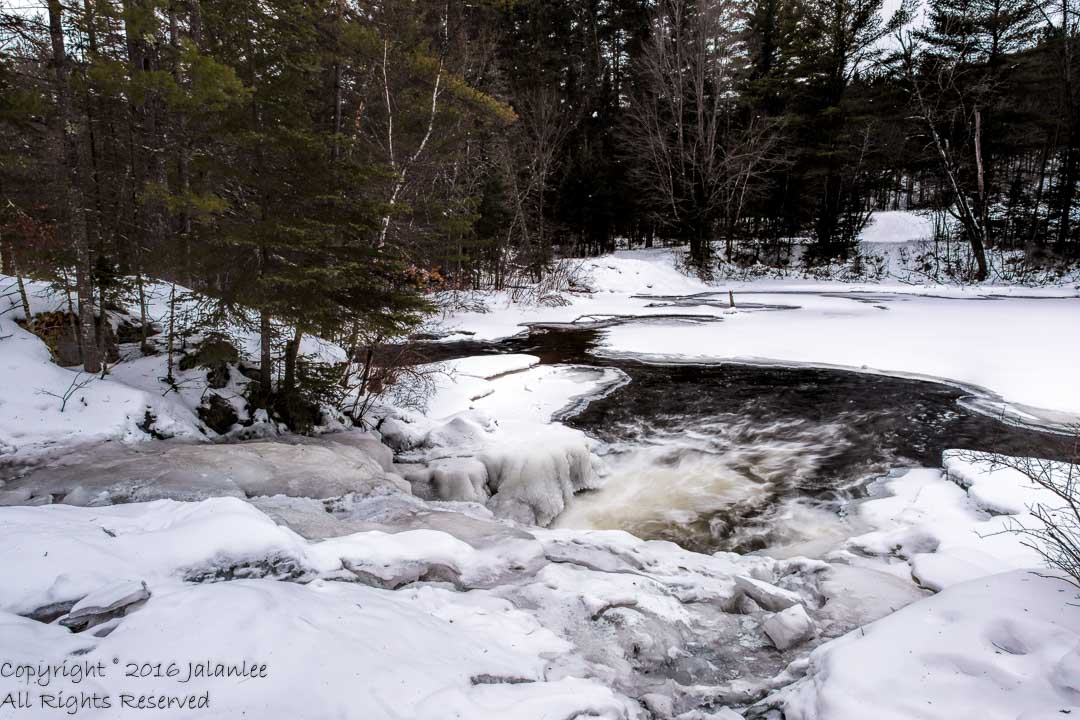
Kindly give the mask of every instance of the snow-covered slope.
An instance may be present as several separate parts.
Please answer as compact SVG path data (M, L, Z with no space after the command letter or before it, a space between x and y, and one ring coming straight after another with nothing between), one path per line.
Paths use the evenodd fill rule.
M0 365L4 387L0 395L0 462L25 461L59 446L117 441L130 442L151 439L150 426L156 433L195 440L201 439L200 423L191 407L177 400L175 395L168 397L108 378L102 378L57 366L52 360L48 349L37 337L20 327L10 315L0 316Z

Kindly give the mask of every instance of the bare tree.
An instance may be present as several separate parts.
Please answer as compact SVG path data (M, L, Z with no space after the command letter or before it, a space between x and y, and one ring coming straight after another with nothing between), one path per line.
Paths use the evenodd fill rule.
M736 82L746 58L739 45L740 5L730 0L659 0L653 13L650 39L640 62L641 91L633 100L630 112L630 149L636 161L636 177L643 192L654 198L654 215L658 224L689 243L692 263L703 271L711 258L711 245L718 221L727 216L729 230L739 220L753 181L760 175L772 144L770 124L756 118L747 129L735 124Z
M939 131L939 125L946 120L946 113L967 113L964 104L947 109L938 99L945 97L962 97L958 89L957 74L961 71L956 64L935 63L933 68L927 68L923 60L923 52L910 33L898 32L897 37L901 49L900 56L904 74L911 88L914 111L928 133L931 145L950 188L954 202L948 209L961 226L971 246L977 265L976 281L987 279L988 269L985 249L988 242L984 169L982 158L981 114L977 106L973 109L972 116L975 130L972 137L976 162L977 200L973 202L970 189L965 186L962 160L955 149Z
M509 239L517 238L517 246L523 250L527 268L535 279L539 279L548 266L551 256L551 245L545 215L545 201L551 178L557 167L560 150L572 125L572 117L560 103L559 95L552 87L538 86L521 92L516 110L520 121L511 141L502 156L504 174L508 179L509 193L513 210L513 219L507 230Z

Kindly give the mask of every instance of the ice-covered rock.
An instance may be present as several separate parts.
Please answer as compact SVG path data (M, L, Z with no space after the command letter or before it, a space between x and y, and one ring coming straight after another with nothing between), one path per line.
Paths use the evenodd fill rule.
M532 427L511 423L503 427L499 441L484 448L479 458L487 468L488 484L493 493L489 506L497 515L531 525L547 525L561 513L575 493L593 486L595 481L588 438L580 431L559 425L536 426Z
M776 648L782 651L795 646L803 642L814 634L814 624L802 604L795 604L766 618L762 626L764 631Z
M486 466L480 461L471 457L443 458L433 461L427 465L418 465L406 471L404 477L410 484L415 495L422 498L432 500L475 502L484 503L490 496L487 490L488 475Z
M373 434L353 431L332 433L322 436L322 440L333 445L343 445L349 447L354 447L377 462L382 469L387 472L393 472L394 451Z
M1021 524L1039 522L1025 510L1019 515L991 515L984 511L983 501L971 497L967 491L938 470L914 469L879 481L873 487L876 496L858 505L859 518L876 530L848 540L847 547L861 554L907 561L912 576L921 586L937 591L956 583L1017 568L1037 567L1043 563L1039 553L1009 532ZM1018 473L1001 472L983 478L971 486L973 490L984 483L997 486L994 491L998 498L994 503L998 508L1005 508L1004 495L1009 495L1013 507L1038 502L1046 496Z
M476 547L445 532L425 529L419 529L390 534L379 532L365 532L327 540L311 547L309 555L319 558L321 567L331 567L340 562L347 569L369 584L392 589L421 580L448 582L460 587L490 587L515 575L519 578L527 576L542 564L543 553L541 544L531 539L508 539L496 546Z
M735 577L736 587L763 609L775 612L785 610L800 603L802 599L799 594L756 579L740 575Z
M29 489L33 497L58 496L66 503L76 505L102 505L124 502L144 502L162 499L194 501L215 497L249 497L283 495L321 499L339 497L347 494L382 495L409 492L408 483L383 469L387 456L374 450L370 438L362 436L353 443L340 438L330 442L307 441L293 443L260 441L235 444L173 445L157 452L133 453L98 457L89 465L75 463L47 466L18 481L20 489Z
M74 605L65 617L61 618L59 622L66 627L79 630L94 626L127 612L133 607L143 603L150 598L151 594L145 582L139 581L124 581L101 588L85 597Z

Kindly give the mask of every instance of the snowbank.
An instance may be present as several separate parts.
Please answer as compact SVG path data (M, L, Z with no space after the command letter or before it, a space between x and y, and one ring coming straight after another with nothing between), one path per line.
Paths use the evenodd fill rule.
M201 424L192 409L158 393L147 392L116 381L57 366L41 340L18 325L8 316L0 316L0 365L4 378L4 389L0 396L0 462L24 462L60 446L118 441L128 443L151 439L150 429L161 435L197 440L204 437L199 428Z
M796 686L783 700L784 714L790 720L862 720L870 715L878 720L942 719L977 717L984 720L1009 720L1059 717L1080 711L1080 614L1076 606L1077 590L1060 580L1018 571L968 581L908 607L815 651L811 656L807 682Z
M1039 488L1017 471L994 465L989 455L975 456L950 451L945 458L946 472L927 469L914 469L881 481L871 489L875 495L884 494L857 505L857 514L861 521L877 529L847 541L847 547L861 554L902 561L918 583L933 590L938 590L972 579L1016 569L1042 567L1042 557L1012 531L1022 527L1039 527L1040 523L1028 510L1040 504L1053 508L1057 504L1048 491Z
M120 581L146 581L153 588L160 582L174 581L188 573L211 574L246 564L265 563L269 572L271 561L282 562L282 570L297 569L305 545L298 535L277 525L249 504L235 498L220 498L199 503L180 503L168 500L90 509L63 505L0 508L0 567L6 568L4 582L0 584L0 611L24 615L49 605L75 602L106 585Z
M169 314L172 289L168 284L148 282L144 286L151 329L149 343L158 351L146 356L136 342L120 344L120 362L112 363L105 378L80 372L78 368L58 367L43 341L17 324L25 314L12 277L0 275L0 284L6 291L0 301L0 368L4 370L5 386L0 398L0 462L23 464L58 455L64 448L114 441L130 444L162 437L199 442L218 435L201 421L196 411L207 397L207 373L205 368L180 369L180 358L201 336L186 335L178 340L173 371L176 385L166 384L167 360L162 329ZM33 315L69 311L68 296L48 283L24 280L28 301ZM253 317L226 323L217 329L240 349L241 357L258 357L259 337ZM231 366L226 382L214 392L232 406L241 420L249 420L242 395L249 380ZM346 358L343 348L315 337L304 336L300 353L324 362L340 362ZM181 287L176 287L176 313L181 323L194 322L201 312L205 299ZM137 319L111 309L106 316L115 330L123 322Z
M445 718L448 712L470 718L504 718L511 707L515 718L590 716L612 720L632 716L628 702L597 682L567 677L548 680L544 675L552 659L567 652L569 645L505 602L458 597L431 587L411 593L393 593L356 585L316 582L304 585L261 580L244 580L225 583L162 588L143 608L125 618L107 637L82 636L73 644L65 629L0 613L7 660L27 662L60 661L65 649L77 644L81 661L104 663L109 672L104 680L93 679L61 689L111 695L112 709L79 714L97 718L123 717L134 711L121 707L121 693L207 695L208 707L197 714L206 718L258 717L267 719L312 717ZM194 678L187 684L151 678L133 681L112 665L114 657L123 664L148 662L178 662L181 678L188 677L188 662L265 665L265 673L245 678Z
M877 211L872 214L870 221L859 237L861 243L909 243L930 239L933 234L933 218L928 214L924 214L907 211Z

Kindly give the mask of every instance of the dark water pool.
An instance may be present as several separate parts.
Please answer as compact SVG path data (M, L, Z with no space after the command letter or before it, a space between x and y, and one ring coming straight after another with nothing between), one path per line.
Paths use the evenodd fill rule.
M601 339L598 329L535 329L531 334L497 343L445 343L426 347L430 361L487 353L524 352L538 355L546 363L573 363L620 368L631 381L564 421L600 440L601 468L609 475L607 487L592 498L585 493L564 519L570 526L620 528L650 539L667 539L698 551L730 550L744 552L798 542L818 524L842 517L850 502L864 495L869 481L895 468L913 466L940 467L944 450L962 449L1067 459L1067 441L1059 435L1013 426L963 407L964 391L948 385L839 370L732 364L655 365L633 360L606 358L593 354Z

